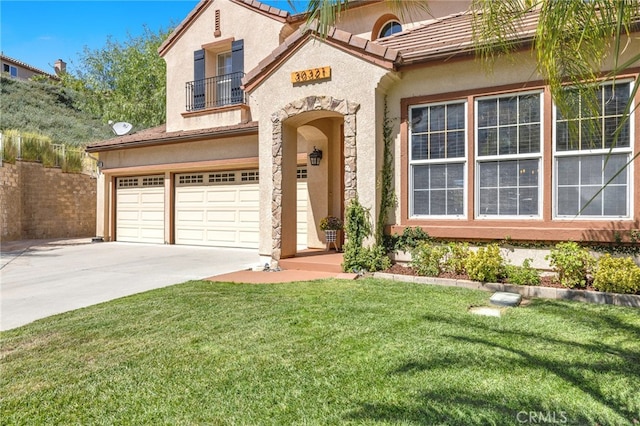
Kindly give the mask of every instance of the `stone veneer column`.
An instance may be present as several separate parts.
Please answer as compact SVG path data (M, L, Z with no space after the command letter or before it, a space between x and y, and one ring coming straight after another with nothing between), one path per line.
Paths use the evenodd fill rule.
M272 169L273 177L272 200L272 257L275 261L281 258L282 237L281 228L282 206L282 137L282 127L285 120L296 115L311 111L327 111L339 113L344 116L344 149L345 173L344 177L345 193L344 198L345 206L349 205L350 201L357 196L357 177L356 162L357 158L356 141L357 130L356 115L360 105L343 99L338 99L328 96L310 96L290 103L280 110L272 114Z

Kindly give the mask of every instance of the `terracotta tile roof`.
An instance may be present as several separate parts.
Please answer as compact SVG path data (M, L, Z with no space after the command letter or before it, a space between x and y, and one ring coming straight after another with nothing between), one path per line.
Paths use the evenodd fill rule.
M260 2L256 0L230 0L236 3L241 4L260 11L274 17L286 19L290 17L290 12L276 8Z
M329 31L324 41L328 42L347 51L360 53L364 59L368 58L377 63L389 68L393 68L393 63L398 57L399 51L393 48L381 45L339 29L333 27ZM300 28L284 40L285 41L275 49L254 68L246 74L242 81L244 86L251 85L261 80L277 61L281 58L291 53L295 46L312 37L320 38L315 31L308 29Z
M258 130L258 122L254 121L242 124L185 131L166 132L166 127L163 125L147 129L134 133L106 140L93 143L87 146L86 152L97 152L154 145L159 145L183 142L197 140L212 139L251 134L257 134Z
M462 54L468 54L475 51L472 23L473 15L467 11L429 22L417 28L398 33L388 37L376 40L376 44L400 51L400 58L397 65L406 65L433 60L446 58ZM531 12L524 16L516 33L511 36L511 42L526 42L532 40L535 34L538 16L538 12Z

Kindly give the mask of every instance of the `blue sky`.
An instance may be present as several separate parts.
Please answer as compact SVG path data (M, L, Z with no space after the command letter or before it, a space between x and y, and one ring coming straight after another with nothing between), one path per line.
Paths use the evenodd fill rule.
M0 48L3 54L53 74L53 65L57 59L63 59L68 65L68 69L71 73L79 63L79 57L85 46L92 50L104 47L109 36L115 41L126 41L129 34L134 37L142 34L145 25L154 32L178 25L197 4L199 0L168 0L110 1L100 0L74 1L44 0L40 1L22 0L0 0ZM285 10L290 10L287 0L262 0L262 2ZM297 9L302 9L306 2L301 2Z

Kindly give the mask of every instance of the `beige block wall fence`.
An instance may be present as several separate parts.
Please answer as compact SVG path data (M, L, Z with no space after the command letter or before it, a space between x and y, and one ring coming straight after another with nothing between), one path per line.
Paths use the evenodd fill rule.
M94 236L96 219L96 181L90 175L70 173L63 173L59 168L44 168L40 163L24 162L19 161L14 164L4 163L0 169L0 241L10 241L26 239L75 238Z

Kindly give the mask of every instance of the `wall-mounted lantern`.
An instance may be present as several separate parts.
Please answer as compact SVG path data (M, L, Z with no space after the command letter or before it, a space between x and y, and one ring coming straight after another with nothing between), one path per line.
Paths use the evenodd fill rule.
M322 150L318 150L314 145L314 147L313 151L309 154L309 159L312 166L318 166L320 163L321 158L322 160Z

